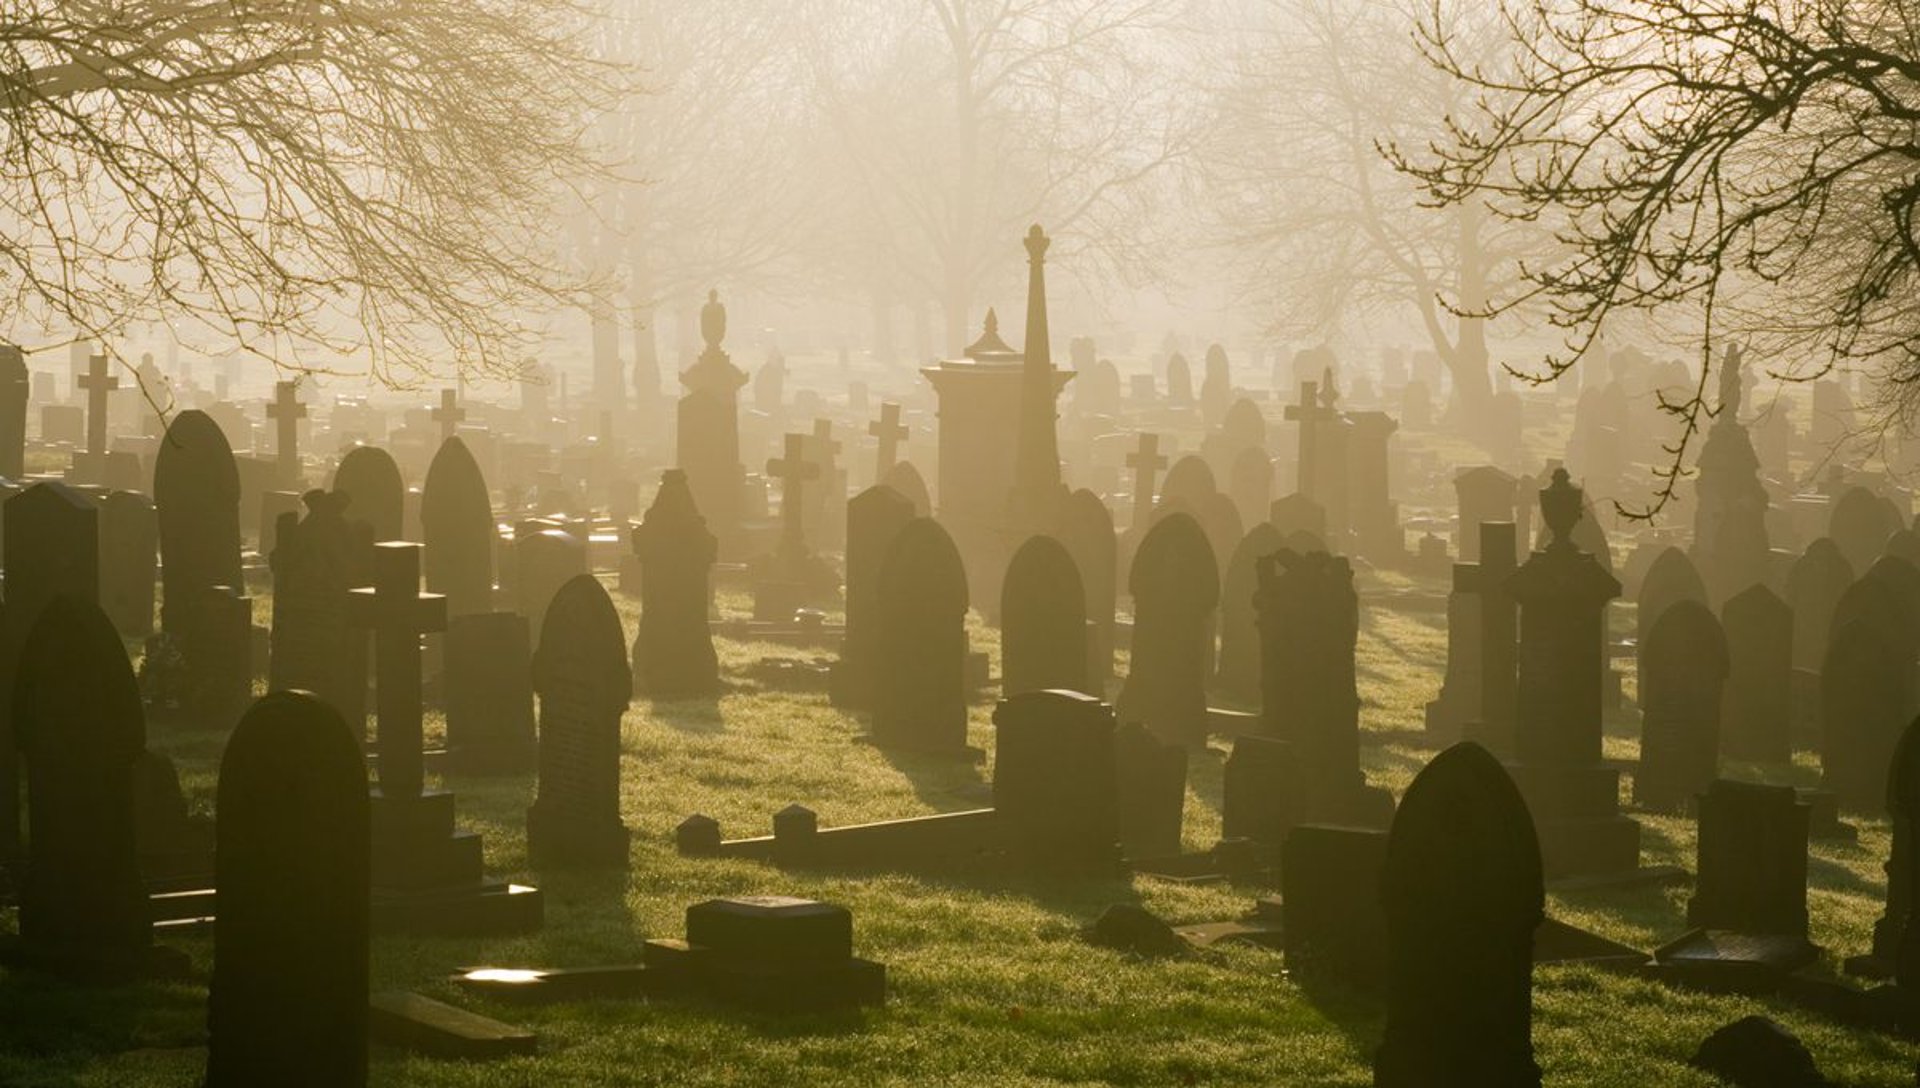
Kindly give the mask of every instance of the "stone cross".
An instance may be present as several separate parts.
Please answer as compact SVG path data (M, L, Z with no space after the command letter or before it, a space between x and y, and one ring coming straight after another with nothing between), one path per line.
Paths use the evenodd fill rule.
M1157 471L1167 466L1168 458L1158 452L1159 435L1155 434L1139 434L1136 452L1127 455L1126 465L1135 470L1134 493L1134 509L1132 523L1134 527L1145 527L1152 508Z
M277 421L277 442L276 449L279 475L283 481L298 479L299 473L298 438L298 420L307 415L307 408L297 398L297 381L276 381L275 386L275 399L266 406L267 417Z
M458 406L456 389L442 389L440 406L432 411L431 416L440 423L442 440L453 437L459 423L466 418L466 411Z
M371 630L375 636L378 775L380 792L389 799L420 797L424 785L422 659L421 634L446 630L447 608L445 595L419 592L421 544L391 540L374 545L373 585L351 590L355 625Z
M104 354L89 355L89 371L78 379L78 384L88 392L87 453L95 458L104 455L107 442L107 394L119 386L119 377L108 373L108 357Z
M1318 463L1318 425L1334 420L1337 414L1330 397L1322 399L1316 382L1306 381L1300 383L1299 402L1285 409L1285 418L1300 423L1297 481L1296 491L1324 501L1325 497L1317 494L1320 470Z
M898 444L907 440L910 434L909 428L900 422L901 408L898 403L888 402L882 404L881 418L871 423L867 432L878 440L875 480L882 481L896 462Z
M784 457L768 460L766 468L767 474L782 481L782 546L804 548L804 535L802 498L804 481L820 476L820 466L806 459L805 448L808 436L789 432L785 437Z

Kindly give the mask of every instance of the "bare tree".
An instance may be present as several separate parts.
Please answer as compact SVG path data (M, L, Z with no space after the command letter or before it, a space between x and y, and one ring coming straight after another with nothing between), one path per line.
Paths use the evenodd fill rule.
M1494 221L1477 201L1463 200L1446 209L1429 207L1418 184L1396 172L1381 148L1410 138L1423 139L1463 102L1461 85L1424 64L1414 32L1426 0L1357 4L1334 0L1266 0L1240 16L1242 45L1222 68L1203 175L1214 198L1217 241L1240 260L1241 279L1275 314L1274 328L1285 336L1327 336L1361 316L1413 317L1452 377L1456 404L1469 420L1479 418L1490 397L1488 311L1493 302L1513 297L1519 257L1543 240L1531 225ZM1484 49L1495 43L1488 24L1468 8L1449 8L1449 28Z
M1184 4L1176 0L919 0L918 4L853 11L849 5L823 6L810 47L817 97L839 163L843 213L836 226L845 254L890 293L935 301L942 315L947 350L958 351L969 338L970 309L977 290L1019 262L1018 237L1037 219L1060 241L1050 258L1080 274L1131 273L1152 266L1162 251L1151 232L1168 170L1191 152L1196 131L1182 84L1167 75L1185 45Z
M580 44L581 14L569 0L336 0L327 4L247 0L14 0L0 24L6 151L0 169L0 309L18 339L57 327L102 340L131 320L159 314L289 368L335 370L340 357L360 357L382 379L403 382L448 365L498 373L510 371L523 309L548 307L578 286L548 259L546 209L556 191L594 169L581 135L594 102L619 77L588 59Z
M1625 312L1687 312L1699 325L1699 383L1692 393L1662 401L1679 430L1654 510L1672 497L1692 442L1711 410L1706 395L1718 340L1748 339L1768 358L1809 361L1775 370L1782 377L1809 377L1841 363L1874 369L1887 382L1899 418L1910 420L1920 396L1920 309L1913 300L1920 250L1915 228L1920 178L1920 4L1902 0L1502 0L1500 10L1513 63L1497 72L1474 60L1437 16L1425 20L1425 50L1436 67L1474 90L1473 105L1452 118L1443 139L1401 151L1401 164L1441 203L1483 201L1505 222L1553 221L1566 256L1528 267L1526 300L1544 302L1565 335L1565 351L1549 360L1549 377L1577 363L1610 319Z

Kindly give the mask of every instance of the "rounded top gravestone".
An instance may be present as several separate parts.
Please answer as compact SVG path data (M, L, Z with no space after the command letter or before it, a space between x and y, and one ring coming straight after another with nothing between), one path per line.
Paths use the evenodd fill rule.
M424 551L423 573L428 591L446 595L449 616L491 611L495 527L488 490L478 465L463 441L456 436L444 440L430 465L422 488L421 511Z
M1266 439L1266 422L1258 407L1252 400L1243 397L1234 401L1227 411L1222 426L1222 431L1230 445L1237 451L1253 448L1264 450Z
M1048 535L1031 536L1015 551L1003 580L1001 604L1003 697L1023 692L1056 689L1087 691L1086 602L1080 571L1062 542Z
M375 542L402 539L405 488L398 466L386 450L373 446L359 446L348 452L336 468L332 482L332 490L350 496L346 515L350 521L363 522L372 528Z
M366 1084L369 957L370 818L366 768L359 744L341 716L325 702L305 692L275 692L257 701L235 726L221 759L217 801L216 879L221 897L209 998L208 1088L283 1082L297 1069L314 1084L356 1086Z
M1176 506L1198 516L1207 508L1208 500L1219 490L1212 470L1204 459L1196 455L1187 455L1175 461L1160 486L1160 505L1172 507Z
M881 482L910 501L913 505L916 515L920 517L930 517L932 511L929 489L919 470L910 461L902 460L896 462L888 471Z
M1864 486L1847 489L1832 506L1828 526L1828 534L1840 548L1854 570L1863 572L1881 554L1889 538L1901 526L1878 496Z
M183 632L191 608L206 588L220 584L241 588L239 509L240 487L238 468L224 433L208 414L189 409L175 416L156 452L154 483L163 581L162 626L171 633Z
M1135 554L1128 578L1129 593L1135 598L1137 611L1142 599L1203 612L1210 611L1218 604L1219 594L1218 568L1210 542L1196 518L1183 512L1174 512L1156 521L1142 540Z
M1636 603L1636 640L1643 648L1655 625L1666 610L1683 601L1706 603L1708 598L1704 583L1691 559L1679 547L1667 547L1655 557L1642 580Z

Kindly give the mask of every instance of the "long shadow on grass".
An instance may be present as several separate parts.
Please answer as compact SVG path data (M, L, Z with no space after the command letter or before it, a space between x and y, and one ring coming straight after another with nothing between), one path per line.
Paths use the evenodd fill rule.
M726 724L718 697L701 697L689 699L669 700L647 700L650 718L682 733L711 735L725 732Z

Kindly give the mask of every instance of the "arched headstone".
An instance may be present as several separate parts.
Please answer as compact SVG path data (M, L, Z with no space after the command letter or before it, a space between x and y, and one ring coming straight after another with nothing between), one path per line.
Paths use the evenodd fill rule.
M170 424L156 454L154 491L162 569L162 627L170 634L183 638L200 594L211 586L242 587L239 515L240 489L239 471L224 433L210 416L196 409L179 413Z
M1389 947L1387 1015L1384 1038L1374 1064L1374 1083L1381 1088L1431 1088L1438 1085L1535 1088L1542 1082L1531 1042L1532 935L1544 916L1544 889L1540 851L1531 817L1512 780L1487 750L1469 742L1456 745L1437 755L1410 785L1392 822L1382 883Z
M1892 518L1885 504L1871 491L1863 487L1852 487L1840 496L1832 505L1828 525L1828 536L1834 541L1855 571L1865 571L1883 552L1890 536L1901 527L1897 519Z
M1831 538L1823 537L1814 541L1793 565L1788 577L1787 600L1793 612L1794 622L1794 667L1816 671L1824 658L1833 612L1843 594L1853 581L1855 572Z
M495 527L488 490L480 469L463 440L451 436L443 442L428 468L421 494L421 521L424 547L423 572L427 591L445 595L449 617L492 610Z
M1130 671L1119 697L1119 720L1142 723L1165 741L1196 746L1204 742L1207 728L1205 685L1211 661L1219 578L1213 551L1197 520L1181 512L1158 519L1140 543L1127 580L1135 607Z
M329 705L304 692L278 692L259 700L236 725L221 759L217 804L216 881L220 897L209 998L207 1088L239 1088L291 1081L356 1088L366 1083L369 967L370 821L366 767L353 731Z
M1244 536L1232 555L1224 576L1221 604L1221 637L1214 683L1226 695L1244 701L1251 701L1259 697L1261 680L1261 645L1255 600L1257 588L1257 560L1278 553L1286 544L1280 533L1268 522L1260 521Z
M879 651L879 572L888 551L901 530L917 516L912 501L883 483L862 491L847 502L847 520L845 633L842 640L840 658L833 667L831 693L835 705L851 709L871 708Z
M351 496L346 515L350 521L362 522L370 526L375 542L403 539L405 489L399 469L391 455L379 447L359 446L348 452L336 468L331 485L331 490Z
M1113 674L1118 544L1111 513L1097 494L1085 488L1072 491L1062 509L1055 535L1068 550L1081 577L1090 629L1088 635L1088 682L1102 692Z
M1727 643L1719 623L1707 606L1695 600L1683 600L1662 611L1641 651L1641 703L1643 711L1641 757L1634 779L1634 797L1639 806L1672 812L1685 807L1716 778L1723 685L1729 670Z
M1887 775L1894 749L1911 716L1908 709L1912 696L1912 661L1873 623L1863 619L1836 624L1820 674L1823 730L1821 757L1824 785L1835 792L1842 807L1875 813L1885 804Z
M1790 763L1792 753L1791 716L1795 616L1784 600L1763 584L1756 584L1730 598L1722 609L1722 628L1726 637L1729 669L1721 719L1721 750L1731 758L1774 764Z
M1003 698L1024 692L1058 689L1089 693L1086 604L1080 573L1066 547L1050 535L1031 536L1014 552L1002 584L1001 617Z
M539 704L539 792L527 815L528 858L537 866L626 866L630 833L620 820L621 719L633 693L624 632L610 596L592 574L581 574L562 585L545 612L541 641L533 659L533 678Z

